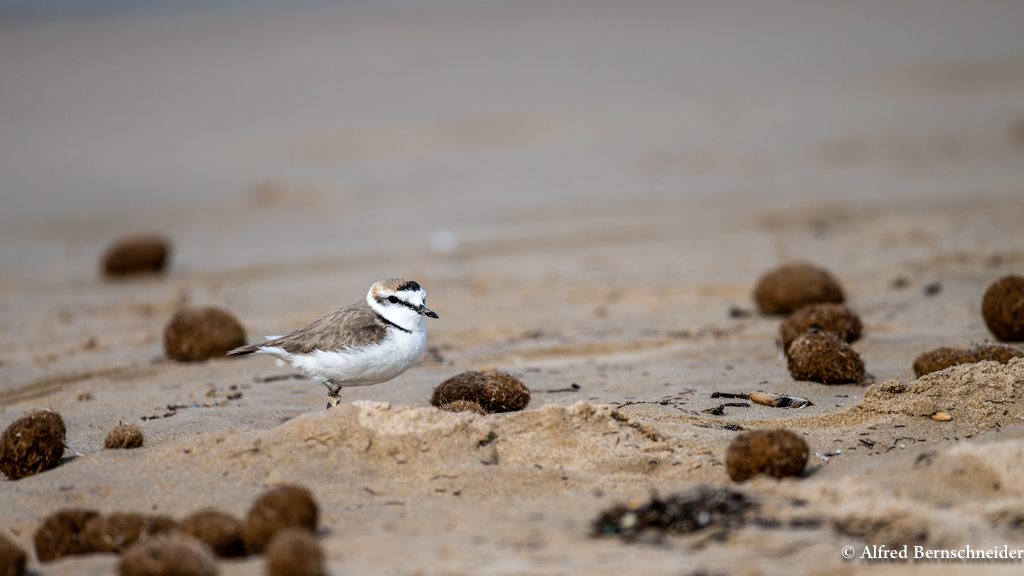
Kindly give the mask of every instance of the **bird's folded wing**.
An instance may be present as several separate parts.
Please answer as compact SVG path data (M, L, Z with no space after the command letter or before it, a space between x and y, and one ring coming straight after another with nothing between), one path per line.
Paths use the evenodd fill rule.
M376 343L384 339L387 334L386 326L380 321L369 307L363 301L354 305L339 309L324 315L303 327L287 335L255 345L261 347L279 347L290 353L310 353L316 350L331 351L343 351Z

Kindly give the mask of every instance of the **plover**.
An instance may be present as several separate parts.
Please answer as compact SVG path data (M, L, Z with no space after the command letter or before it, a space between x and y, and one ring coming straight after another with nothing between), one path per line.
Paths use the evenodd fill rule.
M326 314L288 335L267 337L266 341L230 350L227 355L268 354L285 361L307 378L325 385L328 389L328 409L340 403L340 392L343 387L373 385L388 381L402 374L418 360L425 348L426 336L423 316L438 318L437 314L424 307L426 293L417 282L400 278L379 281L372 285L365 299Z

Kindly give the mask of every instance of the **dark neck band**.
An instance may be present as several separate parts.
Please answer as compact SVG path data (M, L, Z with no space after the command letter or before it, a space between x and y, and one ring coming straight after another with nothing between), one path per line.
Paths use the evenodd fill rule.
M392 322L375 310L373 311L379 319L384 323L407 333L411 333L411 331Z

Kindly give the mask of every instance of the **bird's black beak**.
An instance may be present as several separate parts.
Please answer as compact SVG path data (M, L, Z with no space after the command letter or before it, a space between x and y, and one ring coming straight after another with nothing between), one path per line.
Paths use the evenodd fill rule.
M421 305L417 308L417 312L422 315L432 318L438 318L438 315L434 312L428 309L425 306Z

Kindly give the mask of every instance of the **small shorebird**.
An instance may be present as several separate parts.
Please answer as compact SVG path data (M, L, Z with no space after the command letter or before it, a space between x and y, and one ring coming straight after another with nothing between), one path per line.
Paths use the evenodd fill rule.
M230 350L227 355L268 354L285 361L307 378L325 385L328 389L328 409L340 403L340 390L347 386L366 386L386 382L402 374L420 358L426 343L426 333L422 316L438 318L437 314L424 307L426 293L416 281L397 278L377 282L372 285L365 299L326 314L288 335L267 337L266 341Z

